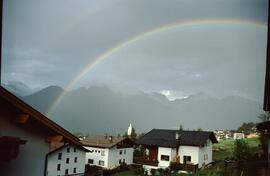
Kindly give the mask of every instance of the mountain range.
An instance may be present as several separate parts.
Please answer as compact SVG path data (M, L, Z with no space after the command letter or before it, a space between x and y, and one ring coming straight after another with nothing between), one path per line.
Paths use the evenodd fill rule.
M186 129L194 129L201 128L205 130L224 129L235 129L240 126L243 122L258 121L258 115L262 112L261 103L238 96L229 96L221 99L215 98L211 98L202 93L193 95L185 99L177 99L173 101L168 100L167 97L159 93L149 93L139 92L131 94L113 90L106 86L81 88L67 92L58 105L55 110L50 116L50 118L69 130L74 133L80 132L84 133L97 134L111 133L112 134L123 134L127 129L130 122L137 132L146 132L153 128L177 128L181 125ZM23 96L20 98L35 108L45 115L61 93L64 91L61 87L55 86L50 86L27 96Z

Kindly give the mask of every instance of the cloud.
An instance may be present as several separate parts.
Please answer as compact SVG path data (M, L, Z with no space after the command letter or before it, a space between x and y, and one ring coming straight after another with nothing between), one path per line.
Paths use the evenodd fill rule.
M267 22L267 0L233 0L229 1L219 0L207 0L203 1L193 0L180 1L174 0L169 2L161 0L142 0L96 1L83 0L79 1L67 0L49 0L45 1L39 0L25 0L24 2L18 1L5 1L4 5L3 28L3 53L2 76L4 81L20 81L32 85L45 86L53 84L65 86L90 62L94 60L102 53L133 36L154 28L177 21L184 20L184 21L204 18L220 18L253 20L263 22ZM234 90L239 90L245 95L258 99L262 97L264 67L266 31L250 27L223 25L225 26L208 26L203 27L180 28L161 33L140 41L123 49L103 63L100 64L80 81L77 86L83 85L104 84L126 87L136 87L144 91L177 90L193 92L205 91L218 95L228 95Z

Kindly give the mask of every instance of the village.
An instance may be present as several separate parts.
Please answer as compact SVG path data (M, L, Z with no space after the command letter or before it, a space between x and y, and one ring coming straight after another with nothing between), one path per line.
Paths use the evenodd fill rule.
M0 141L1 153L1 174L6 175L43 175L47 176L70 175L122 175L165 175L179 175L213 171L217 162L214 155L225 153L223 160L218 162L234 162L234 158L229 159L230 154L225 151L220 144L234 141L249 141L253 142L253 148L257 155L259 150L259 130L269 132L269 121L258 124L256 129L252 128L250 133L246 134L238 131L226 130L204 131L200 129L194 130L184 130L181 125L178 129L153 129L141 135L135 133L135 129L130 124L125 134L116 136L105 134L90 136L76 136L49 119L19 99L11 93L1 87L0 92L1 102L1 136ZM228 145L224 147L236 147Z

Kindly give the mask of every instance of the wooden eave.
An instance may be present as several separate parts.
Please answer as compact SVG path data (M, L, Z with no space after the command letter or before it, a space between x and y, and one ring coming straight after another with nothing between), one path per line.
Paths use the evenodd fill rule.
M52 132L63 136L64 139L76 145L78 145L80 146L81 144L78 138L48 118L47 117L24 102L11 93L1 86L0 87L0 97L4 99L11 104L20 110L24 113L29 115L31 120L32 118L43 126L47 128Z

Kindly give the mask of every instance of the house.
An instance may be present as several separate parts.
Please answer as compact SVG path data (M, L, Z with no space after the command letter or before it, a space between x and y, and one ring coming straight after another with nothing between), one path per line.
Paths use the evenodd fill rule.
M245 134L243 133L235 133L234 132L233 137L234 140L239 139L244 139L245 138Z
M84 147L90 151L86 153L86 164L99 166L105 168L110 169L118 166L122 163L131 164L133 163L133 143L129 138L125 137L117 136L119 137L104 135L105 136L100 135L102 136L90 136L85 139L81 141Z
M26 175L29 176L37 176L46 175L47 161L48 154L50 150L51 143L56 142L67 142L76 146L80 146L81 144L77 137L76 137L66 130L45 116L28 105L8 91L0 86L0 159L0 171L1 175L10 176Z
M197 131L191 131L160 129L153 129L140 138L135 143L145 149L145 155L141 157L135 158L135 163L143 165L146 170L162 168L166 168L170 166L171 162L177 163L181 166L181 170L195 170L204 166L212 162L212 144L218 142L213 132Z
M257 129L262 132L263 132L265 131L268 136L268 161L270 164L270 121L264 121L266 122L262 122L258 124L257 125Z
M85 171L85 162L86 152L88 152L88 150L81 146L77 146L67 143L68 144L63 144L59 146L48 154L47 175L48 176L65 175L72 174L81 175L79 174L84 175Z

